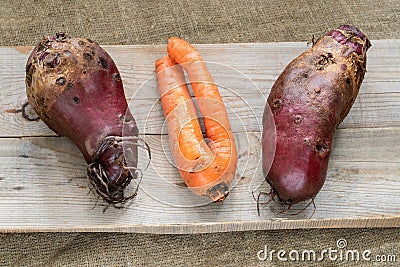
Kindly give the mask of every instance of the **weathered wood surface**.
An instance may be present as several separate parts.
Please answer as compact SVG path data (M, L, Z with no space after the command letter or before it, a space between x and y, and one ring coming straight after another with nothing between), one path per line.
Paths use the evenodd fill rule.
M262 172L260 166L260 122L265 103L265 99L274 81L287 63L308 46L302 43L239 44L199 45L199 50L207 61L217 83L221 85L221 93L226 103L236 137L240 158L235 187L225 202L221 205L207 204L204 199L194 197L183 187L178 173L169 160L171 158L154 76L154 60L165 54L165 46L105 46L116 62L121 72L127 97L144 139L149 143L152 149L153 159L143 178L138 196L126 209L109 208L103 213L103 207L94 194L89 193L85 163L77 148L68 139L58 137L41 122L28 122L21 118L21 113L12 113L25 102L24 67L31 47L0 47L0 156L0 231L7 232L36 231L108 231L166 233L188 233L266 229L333 227L377 227L400 226L400 40L375 40L368 54L368 71L355 104L348 116L338 129L330 162L327 181L315 200L316 210L312 219L308 219L313 211L312 207L295 216L276 214L277 205L263 206L259 217L251 191L262 182ZM147 161L142 150L141 159L143 164ZM303 206L298 205L292 212L300 210ZM268 190L268 185L262 184L261 189Z

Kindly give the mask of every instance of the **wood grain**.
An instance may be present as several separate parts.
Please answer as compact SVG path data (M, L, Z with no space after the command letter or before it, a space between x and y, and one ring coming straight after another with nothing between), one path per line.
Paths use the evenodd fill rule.
M259 121L265 105L265 99L275 80L288 62L308 47L304 43L268 43L266 44L235 44L199 45L199 50L208 62L216 83L220 85L221 93L228 108L233 129L237 132L245 130L260 131ZM368 61L367 72L358 97L348 116L339 128L392 127L400 126L400 78L399 71L400 61L400 40L379 40L374 42L368 53ZM154 75L154 61L165 54L165 46L104 46L112 56L120 70L127 98L130 102L130 107L140 127L141 132L152 134L166 133L166 129L161 130L163 119L156 82ZM26 100L24 79L25 75L24 71L29 49L13 48L0 48L0 91L3 96L0 100L0 136L14 137L23 136L55 136L42 122L28 122L21 118L20 114L6 111L18 109ZM242 121L236 119L239 114Z
M63 231L101 231L157 233L191 233L275 229L334 227L387 227L400 226L400 75L400 40L372 41L373 46L368 53L368 71L355 104L350 113L336 133L326 183L315 200L317 208L311 220L312 206L298 215L276 214L280 207L276 205L262 206L260 216L257 215L257 206L252 195L253 190L268 191L268 187L263 181L260 165L260 122L267 95L272 84L286 64L308 46L300 43L237 44L199 45L199 50L206 59L226 103L237 142L239 158L239 167L232 192L224 203L219 205L207 203L205 199L194 197L182 184L181 179L171 160L170 150L153 72L154 60L165 54L165 46L104 46L116 61L121 72L130 106L140 128L142 138L151 145L153 158L149 167L145 172L137 198L124 209L109 208L103 213L103 204L89 190L85 163L78 149L66 138L58 137L41 122L28 122L21 118L21 113L13 113L26 99L24 85L24 66L31 47L0 47L0 175L0 232ZM148 162L142 149L139 155L142 167ZM298 205L292 210L293 214L302 209L305 205Z

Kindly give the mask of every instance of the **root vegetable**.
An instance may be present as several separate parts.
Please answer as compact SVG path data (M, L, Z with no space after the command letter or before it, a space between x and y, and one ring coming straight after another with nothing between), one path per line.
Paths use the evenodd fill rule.
M170 38L168 45L168 52L169 56L159 59L156 63L157 80L163 108L167 124L173 158L185 183L192 192L201 196L207 196L213 201L223 201L229 192L228 188L235 175L237 163L236 147L225 107L217 87L200 55L193 46L180 38ZM197 111L189 93L184 76L183 68L186 71L192 86L199 109L203 117L208 144L204 139L197 116Z
M110 203L122 203L134 197L136 192L128 196L124 196L124 188L137 176L128 169L137 167L137 143L138 129L134 119L128 108L119 71L112 59L98 44L88 39L78 38L71 38L61 32L54 36L44 37L34 49L29 58L26 67L26 89L29 103L35 110L48 127L58 134L68 137L78 146L88 164L88 177L97 193L106 201ZM124 130L124 137L134 141L131 147L132 155L132 161L128 167L122 143L122 134Z
M272 187L271 198L289 206L298 202L316 198L315 197L323 185L326 178L329 157L332 147L332 140L337 127L347 115L356 98L366 71L366 53L371 43L360 30L352 26L343 25L331 31L317 41L314 45L291 62L280 75L273 86L269 95L266 108L270 108L276 125L276 149L271 169L267 169L268 149L263 145L264 171L267 181ZM264 116L268 116L269 112L264 112ZM268 130L264 127L264 133Z

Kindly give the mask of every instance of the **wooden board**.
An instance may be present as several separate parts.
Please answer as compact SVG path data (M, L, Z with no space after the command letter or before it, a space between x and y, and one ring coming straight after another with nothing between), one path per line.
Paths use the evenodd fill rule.
M57 136L41 122L29 122L23 119L20 113L14 113L26 100L24 80L24 67L31 47L0 47L0 202L0 232L63 231L104 231L158 233L189 233L273 229L336 227L400 227L400 40L375 40L369 52L367 72L357 100L345 121L340 126L335 137L326 183L315 200L316 210L311 219L312 207L297 215L276 214L280 207L276 205L263 206L259 217L251 191L261 184L260 190L268 191L268 186L263 181L260 165L260 122L266 98L274 81L287 63L308 47L306 43L225 44L197 46L207 62L227 106L240 155L237 175L232 192L223 204L209 204L202 198L193 197L182 185L182 181L172 163L168 141L154 76L154 60L165 54L165 46L105 46L120 69L130 107L138 123L142 136L152 147L153 160L145 173L137 198L124 209L109 208L103 213L103 204L89 191L84 160L79 151L69 140ZM301 210L305 205L294 206L293 213ZM146 158L142 150L139 158L145 164Z

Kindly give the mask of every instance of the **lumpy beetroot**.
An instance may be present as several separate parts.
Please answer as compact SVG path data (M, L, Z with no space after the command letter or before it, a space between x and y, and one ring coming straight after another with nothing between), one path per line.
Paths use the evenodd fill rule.
M343 25L331 31L317 41L314 45L291 62L280 75L273 86L267 101L266 109L271 109L276 128L276 149L271 169L268 165L269 152L266 145L263 146L263 166L267 181L272 187L272 198L290 206L298 202L313 199L321 189L326 178L329 158L332 147L332 140L336 129L339 124L347 115L356 98L366 71L366 53L371 43L360 30L352 26ZM264 122L268 116L269 112L264 112ZM263 135L268 131L264 126Z
M43 121L56 133L70 138L79 148L88 164L88 177L98 194L109 203L122 203L135 195L125 196L123 191L136 175L129 170L122 143L122 130L125 136L134 139L138 136L138 130L134 119L128 108L124 93L121 77L117 68L109 54L96 43L88 39L78 38L71 38L61 32L53 36L44 37L34 49L29 58L26 67L26 88L29 103L35 110ZM133 160L130 161L130 168L137 168L137 145L131 147Z

